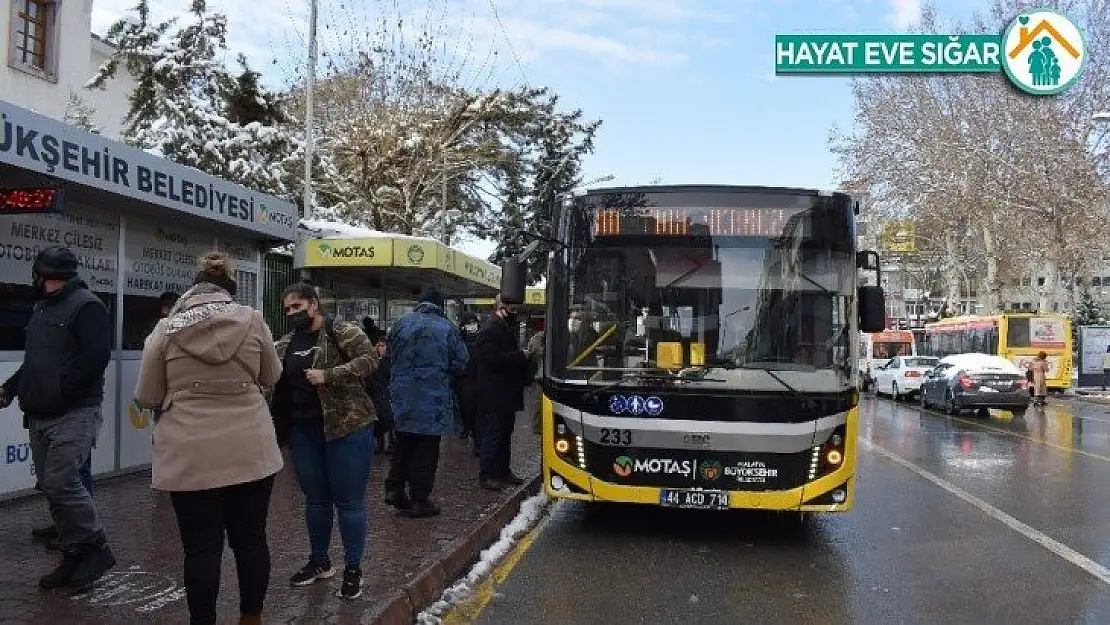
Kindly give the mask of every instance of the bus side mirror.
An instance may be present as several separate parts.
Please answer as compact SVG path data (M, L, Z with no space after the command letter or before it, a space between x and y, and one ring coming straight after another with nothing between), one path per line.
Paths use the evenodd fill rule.
M522 261L515 258L504 260L502 267L502 272L500 290L500 295L502 303L520 305L525 303L527 280L527 267Z
M882 332L886 326L886 317L885 296L882 288L878 286L869 285L858 287L858 308L860 331L868 333Z

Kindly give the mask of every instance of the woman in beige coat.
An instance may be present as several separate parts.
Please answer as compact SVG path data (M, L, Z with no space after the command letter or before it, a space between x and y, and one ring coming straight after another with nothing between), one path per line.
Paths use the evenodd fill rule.
M225 534L235 556L239 578L241 623L259 623L270 572L270 555L266 538L266 521L274 476L283 466L273 423L262 389L273 385L281 376L281 365L270 332L259 311L233 302L236 286L228 259L220 253L206 254L193 286L180 297L167 318L160 321L146 341L135 396L140 405L154 409L157 415L153 436L153 488L170 492L185 552L184 578L192 624L215 624Z
M1030 364L1030 369L1033 374L1034 406L1044 406L1046 402L1047 388L1047 375L1049 364L1047 361L1047 353L1042 351L1037 356Z

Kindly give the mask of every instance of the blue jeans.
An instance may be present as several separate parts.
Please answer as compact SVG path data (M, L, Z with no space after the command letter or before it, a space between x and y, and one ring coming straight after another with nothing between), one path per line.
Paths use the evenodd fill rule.
M344 437L329 441L325 439L322 422L318 420L295 421L291 433L291 454L296 476L305 497L305 517L313 562L328 561L333 521L338 512L339 529L345 552L345 566L358 568L364 555L367 530L366 492L374 450L373 426L369 426L359 429Z

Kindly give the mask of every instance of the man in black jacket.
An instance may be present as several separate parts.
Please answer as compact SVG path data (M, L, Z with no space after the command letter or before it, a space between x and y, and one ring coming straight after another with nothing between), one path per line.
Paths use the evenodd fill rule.
M528 352L520 350L518 338L517 306L504 304L498 297L495 312L480 331L475 341L475 349L478 365L479 404L483 415L482 422L483 435L480 450L480 484L483 489L498 491L509 485L521 485L523 480L511 472L511 440L517 412L524 408L524 388L527 382Z
M0 387L0 407L8 406L17 397L29 435L37 486L46 496L63 553L63 561L57 569L39 580L42 589L69 587L80 590L89 587L116 563L106 543L104 531L91 495L79 477L79 469L89 457L102 423L101 409L106 368L111 355L113 334L108 309L77 276L78 260L70 249L54 246L41 251L32 268L32 281L41 299L35 305L27 330L26 350L21 368Z

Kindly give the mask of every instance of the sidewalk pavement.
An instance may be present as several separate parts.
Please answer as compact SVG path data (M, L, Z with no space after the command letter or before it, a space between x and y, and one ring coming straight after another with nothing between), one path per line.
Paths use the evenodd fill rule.
M372 623L383 610L396 609L398 594L438 560L460 557L459 545L476 532L486 537L494 528L482 527L484 521L511 518L521 498L521 490L496 493L479 489L477 463L467 443L455 437L445 437L433 499L443 507L442 516L425 519L404 519L383 503L383 486L390 458L384 454L375 456L368 499L371 516L364 575L368 586L359 600L349 601L336 597L341 575L302 590L290 587L287 578L307 561L308 550L301 495L288 459L275 484L268 529L273 565L263 623ZM116 625L132 623L188 623L188 614L182 583L182 555L178 530L168 495L151 491L149 471L97 483L93 490L118 564L92 591L75 595L65 591L40 591L36 579L56 566L59 555L31 542L30 531L48 522L44 498L35 496L0 504L0 545L8 564L0 569L0 622L10 625L22 624L97 623ZM528 480L539 473L538 438L531 432L531 418L519 414L513 442L513 470ZM229 549L225 553L220 601L220 623L238 622L238 596L234 562ZM342 550L336 525L331 550L333 562L342 562ZM456 575L445 564L442 575Z

